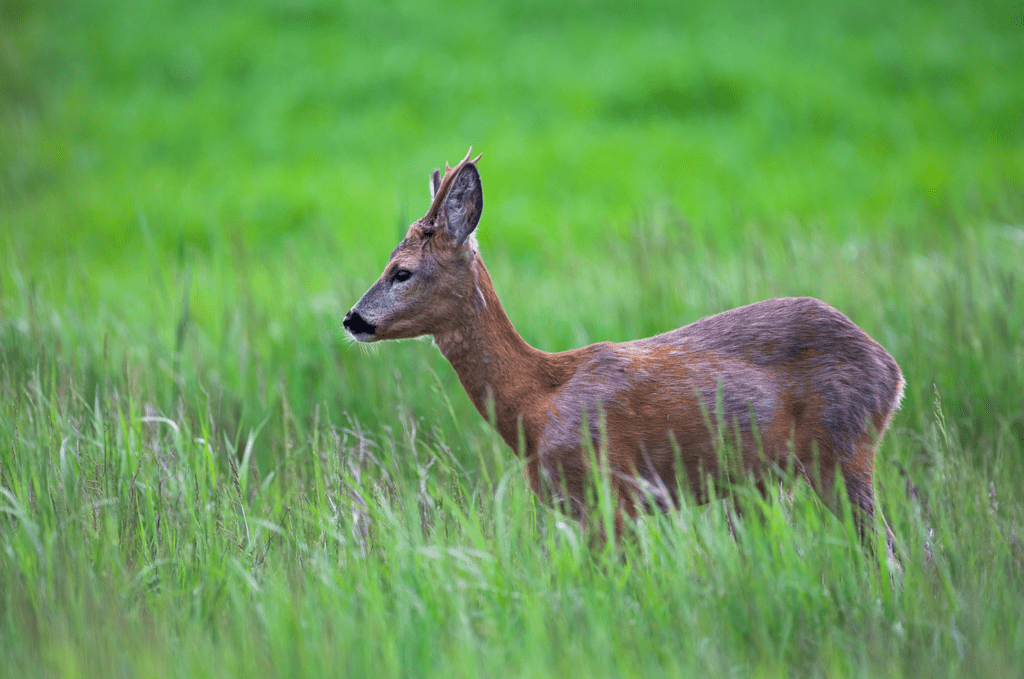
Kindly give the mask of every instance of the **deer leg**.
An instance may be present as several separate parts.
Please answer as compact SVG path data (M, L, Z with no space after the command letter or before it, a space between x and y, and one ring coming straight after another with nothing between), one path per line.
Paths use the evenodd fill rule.
M867 535L873 530L874 507L873 488L873 449L859 445L854 455L838 464L849 500L853 510L853 519L860 538L866 542ZM818 446L817 454L811 465L805 466L805 474L819 496L832 513L841 519L841 503L835 488L836 470L836 456L832 450Z
M874 468L874 445L869 442L862 442L853 458L843 463L841 469L848 497L852 506L854 519L861 540L870 548L871 544L869 539L875 531L874 520L876 508L873 486ZM887 559L897 572L901 570L895 537L883 515L879 514L881 524L885 532Z
M869 549L873 549L871 539L874 534L875 503L873 487L874 465L874 443L866 438L856 447L854 455L838 463L848 498L851 504L854 523L862 543ZM813 472L805 473L824 503L837 517L842 518L839 498L835 491L836 457L829 449L819 449ZM887 555L894 570L901 570L897 556L895 538L883 517L882 522L885 529Z

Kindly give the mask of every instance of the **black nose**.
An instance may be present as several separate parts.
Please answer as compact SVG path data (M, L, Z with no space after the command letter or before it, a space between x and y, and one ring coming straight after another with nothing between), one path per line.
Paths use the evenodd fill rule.
M367 334L371 335L375 334L376 326L367 322L357 311L351 310L346 314L342 325L352 334Z

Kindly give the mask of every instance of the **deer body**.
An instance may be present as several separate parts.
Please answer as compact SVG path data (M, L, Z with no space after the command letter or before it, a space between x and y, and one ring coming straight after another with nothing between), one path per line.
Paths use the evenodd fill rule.
M767 465L797 465L833 508L832 481L839 472L863 526L874 514L873 480L875 448L901 398L903 381L897 364L886 351L840 312L813 298L773 299L727 311L656 336L617 344L604 342L556 354L533 349L518 335L502 308L472 236L482 211L482 192L475 164L468 156L455 168L431 175L432 205L425 218L412 225L382 275L345 318L345 326L358 340L371 341L428 334L452 365L475 407L486 418L492 402L495 426L509 447L526 455L528 480L536 494L557 501L585 521L586 490L593 481L590 450L607 451L607 465L618 512L632 516L651 498L663 510L676 505L678 481L682 474L699 501L707 498L702 482L706 474L719 478L762 473ZM722 442L739 452L720 470Z

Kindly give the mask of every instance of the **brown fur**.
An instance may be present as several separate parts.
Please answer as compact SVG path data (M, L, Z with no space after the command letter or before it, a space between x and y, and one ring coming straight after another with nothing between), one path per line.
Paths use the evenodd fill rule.
M513 328L495 292L488 272L470 237L482 212L482 193L474 161L466 158L442 180L426 218L412 225L377 282L346 316L345 324L360 340L369 341L429 334L452 365L476 409L485 417L492 402L496 428L510 448L525 455L531 489L585 518L585 496L593 478L588 450L606 450L610 481L620 514L632 515L649 499L664 510L678 504L677 479L683 478L698 501L707 499L703 477L733 479L749 474L759 477L769 465L795 464L834 509L833 480L840 473L863 530L874 514L873 480L875 448L900 400L904 383L897 364L885 350L837 310L813 298L772 299L727 311L658 336L617 344L605 342L565 352L549 353L530 347ZM731 459L722 459L722 441L737 452ZM402 270L412 273L405 283L394 278Z

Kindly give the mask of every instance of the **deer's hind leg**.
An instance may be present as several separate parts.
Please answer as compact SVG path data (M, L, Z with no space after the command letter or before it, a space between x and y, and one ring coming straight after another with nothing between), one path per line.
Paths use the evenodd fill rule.
M854 457L843 462L840 467L848 498L853 509L853 516L859 535L864 543L870 545L869 538L874 534L876 505L874 490L874 466L876 442L865 438L858 444ZM899 569L895 537L883 515L879 512L880 523L885 532L887 558Z
M852 454L848 453L840 458L832 449L820 446L815 442L805 448L813 451L810 463L802 460L803 472L827 507L838 517L842 518L840 497L836 494L835 482L837 471L841 475L852 510L853 519L861 541L870 548L875 529L876 504L874 491L875 451L878 439L866 432L854 447ZM886 534L887 553L891 561L897 563L895 537L883 517L881 522Z
M853 509L853 518L859 534L863 540L873 529L873 523L875 511L875 505L873 485L874 469L874 451L872 446L864 445L858 447L853 457L840 463L840 469L848 498ZM838 502L834 508L838 509Z

